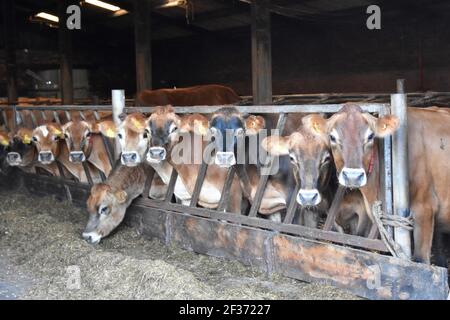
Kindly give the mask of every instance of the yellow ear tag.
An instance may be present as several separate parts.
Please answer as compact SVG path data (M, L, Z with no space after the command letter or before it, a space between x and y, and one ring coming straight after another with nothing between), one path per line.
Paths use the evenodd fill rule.
M200 135L205 135L207 134L207 130L204 126L200 125L198 128L198 133L199 131Z
M385 123L382 128L382 130L386 130L387 129L387 125Z
M4 146L8 146L9 145L9 141L3 137L1 137L0 140L0 144Z
M139 130L143 128L143 124L137 120L133 118L132 119L132 123L138 130L139 128Z
M115 136L115 133L113 129L109 128L106 130L106 136L112 138L116 137Z
M62 136L63 138L63 134L62 131L61 131L58 129L54 128L53 131L55 135L61 138Z
M24 135L23 140L22 140L24 144L30 144L31 142L31 137L28 135Z
M320 133L321 132L320 127L317 122L314 122L313 125L313 129L318 133Z

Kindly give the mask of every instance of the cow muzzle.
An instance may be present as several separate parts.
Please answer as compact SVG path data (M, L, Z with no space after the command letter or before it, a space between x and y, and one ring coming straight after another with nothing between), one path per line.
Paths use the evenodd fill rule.
M302 206L316 206L322 201L321 196L318 190L316 189L300 189L297 195L297 202Z
M102 236L98 233L94 231L92 232L83 232L82 235L83 239L87 241L88 243L93 244L98 244L102 238Z
M55 159L53 153L50 151L40 151L38 157L38 161L42 163L43 164L51 164Z
M16 152L9 152L7 155L7 161L8 165L13 166L18 166L22 163L22 159L20 154Z
M148 154L147 152L147 161L151 163L158 163L166 159L166 149L162 147L152 147L149 150Z
M359 188L365 186L367 182L367 178L365 170L360 168L350 168L344 167L341 171L338 178L340 184L346 187L353 188Z
M86 158L84 152L80 151L71 151L69 157L69 161L72 162L77 163L86 161Z
M215 158L215 164L221 167L228 168L236 164L236 160L235 156L233 152L217 152Z
M134 151L130 151L132 152L122 152L121 157L121 163L126 166L135 166L139 164L140 162L140 158L138 153Z

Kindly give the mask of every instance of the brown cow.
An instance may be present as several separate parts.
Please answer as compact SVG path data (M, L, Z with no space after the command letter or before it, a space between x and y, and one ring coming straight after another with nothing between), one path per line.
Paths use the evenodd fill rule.
M184 88L170 89L144 90L137 94L137 100L139 104L150 106L159 106L163 105L184 106L209 105L219 105L234 104L240 101L240 97L229 87L213 84L208 85L201 85Z
M105 183L96 184L92 187L90 196L87 201L87 205L89 214L89 219L82 236L86 241L92 244L97 244L103 238L109 235L122 221L129 206L134 199L141 195L144 189L147 177L145 165L141 165L130 167L119 165L111 174Z
M63 125L62 128L69 153L69 161L76 163L87 161L107 176L108 176L112 168L105 145L104 144L101 135L95 133L97 127L90 122L75 119Z
M438 232L448 232L450 228L450 196L448 192L447 179L450 175L450 166L448 162L448 147L447 143L450 139L450 113L432 110L408 108L408 136L410 201L412 214L414 218L414 260L421 262L430 263L432 241L435 227ZM364 197L366 208L371 214L371 205L379 196L379 170L377 144L374 138L387 136L393 133L398 127L398 119L393 116L388 116L378 119L363 111L357 104L347 104L336 114L327 120L317 117L313 123L316 127L320 127L324 135L328 136L339 175L339 182L344 185L355 188L359 188Z

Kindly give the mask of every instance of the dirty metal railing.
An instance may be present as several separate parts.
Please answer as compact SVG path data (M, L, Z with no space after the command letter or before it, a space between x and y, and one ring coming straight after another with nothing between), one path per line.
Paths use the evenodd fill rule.
M190 205L186 206L172 202L176 180L178 176L177 171L173 170L164 200L149 199L149 193L155 174L153 169L149 175L142 198L137 199L137 203L146 207L189 214L207 218L227 221L232 223L271 230L292 235L331 242L371 250L388 253L386 245L379 239L377 227L373 225L367 238L360 236L339 233L331 230L333 225L339 205L344 195L345 189L339 188L332 202L323 229L315 229L292 223L299 209L294 195L287 205L286 215L283 222L275 222L257 216L269 175L261 175L257 188L248 216L224 211L230 195L231 185L235 175L239 175L238 170L234 166L229 169L226 177L217 209L209 209L196 207L208 166L204 160L200 167ZM22 113L31 111L32 124L36 126L44 121L53 121L60 123L70 120L73 112L77 112L82 119L87 119L85 112L91 112L97 122L101 120L99 112L109 112L113 109L116 117L119 112L141 112L149 114L153 111L155 107L125 107L120 100L123 96L119 95L118 100L113 98L113 106L48 106L12 107L14 115L14 124L22 117ZM342 104L319 104L315 105L289 105L239 106L235 107L241 112L252 114L279 114L277 128L282 132L286 118L291 113L335 113L341 108ZM383 208L384 214L393 215L393 202L391 157L392 147L390 138L385 138L378 144L381 164L380 182ZM181 114L195 113L210 114L225 106L195 106L193 107L174 107L176 113ZM391 108L389 104L376 104L366 103L360 105L364 111L378 114L380 117L391 113ZM114 149L105 137L103 141L111 164L115 164ZM5 107L1 107L4 123L8 123ZM66 180L63 168L60 168L60 179ZM92 184L92 179L88 174L88 170L85 166L85 171L88 178L88 184ZM69 188L65 185L69 200L71 196ZM388 232L393 235L393 227L388 227ZM35 113L39 114L42 121L37 120ZM52 115L52 119L48 118L48 113Z

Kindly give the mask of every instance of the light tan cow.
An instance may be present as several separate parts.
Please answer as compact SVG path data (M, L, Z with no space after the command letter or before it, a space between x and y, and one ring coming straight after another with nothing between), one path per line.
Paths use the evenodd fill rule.
M84 120L75 119L62 126L64 137L69 153L69 161L75 163L88 162L107 176L109 175L112 168L102 136L98 134L96 125Z
M105 183L96 184L92 187L90 196L87 201L87 205L89 214L89 219L86 227L81 236L88 242L92 244L98 244L102 239L110 234L123 220L127 209L133 200L142 194L147 177L146 166L142 164L137 166L131 167L120 165L115 168Z
M450 197L447 182L450 177L449 151L450 131L450 113L434 110L408 108L408 139L409 165L410 207L414 220L414 259L421 262L430 263L431 251L434 229L440 232L448 232L450 228ZM384 137L393 133L398 128L398 119L393 116L388 116L378 119L367 113L362 112L361 108L356 104L347 104L336 114L327 120L317 117L313 123L322 129L324 135L328 136L339 175L339 182L344 185L355 188L359 188L364 197L366 208L371 213L371 204L380 196L378 155L376 137Z

